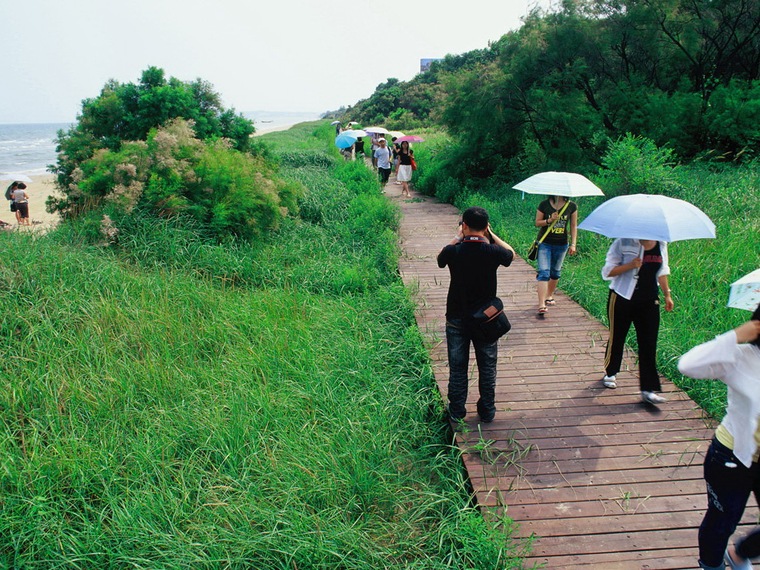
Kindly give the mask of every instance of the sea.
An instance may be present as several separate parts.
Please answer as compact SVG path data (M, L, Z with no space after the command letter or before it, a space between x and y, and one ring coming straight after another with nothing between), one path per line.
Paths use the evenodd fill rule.
M0 124L0 175L12 173L17 174L38 175L48 173L48 166L56 163L56 138L59 130L67 130L74 124L70 123L35 123L31 124ZM252 111L241 113L247 118L253 120L257 133L264 133L273 130L279 130L299 123L320 119L320 112L288 112Z

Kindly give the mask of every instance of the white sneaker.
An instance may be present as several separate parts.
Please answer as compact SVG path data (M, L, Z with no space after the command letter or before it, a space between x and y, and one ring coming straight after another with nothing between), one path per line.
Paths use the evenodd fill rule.
M654 405L666 402L667 399L653 392L647 391L642 391L641 393L642 401L646 403L654 404Z
M603 384L606 388L615 389L617 386L616 381L616 377L615 375L611 376L607 376L605 375L602 380Z

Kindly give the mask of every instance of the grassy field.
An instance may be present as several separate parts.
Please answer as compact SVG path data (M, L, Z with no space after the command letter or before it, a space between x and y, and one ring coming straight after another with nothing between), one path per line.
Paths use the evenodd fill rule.
M71 223L46 236L2 232L0 333L4 346L0 384L0 568L323 568L461 568L496 569L517 567L524 544L510 540L511 522L487 523L473 506L459 455L452 445L427 357L413 318L413 305L396 272L398 211L385 200L373 175L359 164L345 164L331 147L332 126L315 123L263 137L280 160L283 175L307 186L300 215L260 242L213 244L189 226L146 219L119 222L119 245L107 248L85 244L89 229Z
M640 175L644 187L650 191L667 182L667 195L689 201L702 209L716 224L716 239L675 242L669 246L671 272L670 281L676 307L672 313L663 313L658 345L658 360L661 373L681 387L712 416L720 419L725 411L726 391L722 382L697 381L681 376L677 369L677 360L688 349L740 324L749 318L750 312L726 308L730 283L760 266L760 163L754 162L742 166L698 163L650 172L644 166ZM454 203L462 210L473 205L484 206L492 214L494 228L524 256L536 235L534 220L537 205L543 197L526 195L512 189L511 184L495 183L475 191L444 180L442 184L444 196L460 193ZM611 240L590 232L578 230L578 255L566 257L560 287L605 324L608 283L601 279L601 269ZM437 169L436 162L451 141L441 134L429 133L425 145L416 145L421 176L426 176L425 169L428 164ZM603 198L579 198L579 222L602 202ZM629 344L635 348L635 333L629 334ZM594 178L605 191L604 180ZM600 377L604 370L600 362Z

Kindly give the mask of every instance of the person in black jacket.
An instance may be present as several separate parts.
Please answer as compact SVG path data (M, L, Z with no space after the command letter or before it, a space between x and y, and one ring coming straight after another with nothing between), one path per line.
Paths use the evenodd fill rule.
M498 340L490 343L473 339L464 325L465 319L485 303L497 295L497 269L501 266L509 266L514 258L514 250L491 230L487 211L479 207L471 207L464 212L457 236L438 254L437 261L440 268L448 266L451 279L448 291L446 307L446 337L450 372L448 386L448 413L451 420L456 421L462 420L466 414L470 344L474 346L479 376L479 398L476 408L482 422L487 423L493 421L495 414L495 393Z

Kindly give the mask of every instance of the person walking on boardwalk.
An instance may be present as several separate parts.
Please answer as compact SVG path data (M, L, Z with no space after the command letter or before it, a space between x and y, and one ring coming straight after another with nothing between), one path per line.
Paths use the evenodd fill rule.
M616 376L620 369L627 334L632 323L637 335L641 397L646 404L662 404L666 399L656 393L662 389L656 365L656 351L660 320L660 309L659 290L663 291L666 311L672 311L674 307L668 280L669 272L667 244L659 241L618 238L614 241L608 251L601 276L610 283L608 298L609 337L605 357L605 375L602 381L606 388L617 388Z
M577 239L577 205L566 197L560 196L551 196L539 204L535 219L535 227L543 228L542 232L546 234L538 247L537 263L538 269L537 275L538 315L545 315L548 311L548 306L555 305L554 294L560 278L562 265L566 254L575 255ZM572 241L568 243L568 232Z
M758 444L760 440L760 304L748 322L690 350L679 359L678 368L684 375L699 379L719 379L728 386L726 414L717 429L705 456L704 475L707 489L708 507L698 533L700 568L707 570L729 568L752 569L749 559L760 556L760 528L756 528L736 543L733 549L728 548L729 541L743 515L745 507L751 492L760 505L760 470Z
M411 181L413 172L412 165L412 160L415 153L409 147L409 141L403 141L400 146L398 153L397 179L402 185L401 197L411 197L409 186L409 182Z
M474 347L479 377L479 399L477 403L477 411L482 422L487 423L493 421L495 414L495 393L498 340L490 343L474 339L464 326L466 318L490 299L496 296L497 284L497 269L501 266L509 267L514 257L514 250L490 229L488 211L479 207L471 207L464 211L457 236L437 256L438 267L443 268L448 266L451 278L446 301L446 335L449 365L448 400L448 413L451 420L456 421L463 419L466 414L465 408L468 392L468 369L471 342Z
M385 137L378 140L379 147L374 152L374 157L376 160L381 183L384 185L388 182L391 171L391 152L387 145Z

